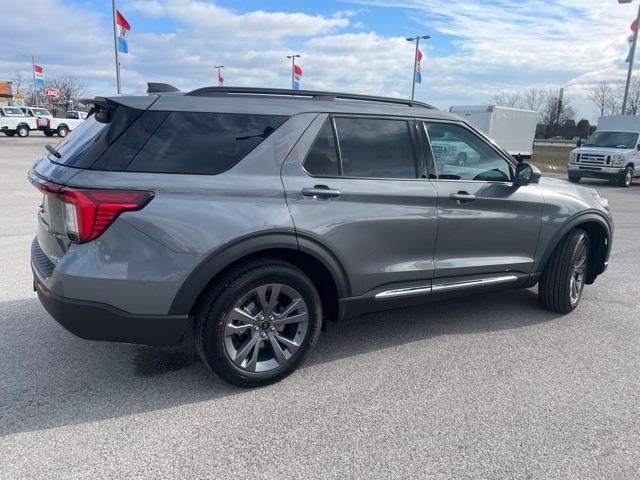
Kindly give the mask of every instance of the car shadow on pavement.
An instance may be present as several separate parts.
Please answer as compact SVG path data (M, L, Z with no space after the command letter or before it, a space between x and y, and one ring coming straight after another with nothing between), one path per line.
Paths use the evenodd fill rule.
M102 420L174 407L227 396L243 394L248 391L227 384L208 371L200 361L189 337L182 346L161 348L87 341L78 338L64 330L45 312L36 299L0 302L0 436ZM444 335L477 334L531 326L557 319L558 315L544 311L538 306L536 293L530 289L479 295L416 307L373 314L338 323L331 322L303 367L306 371L320 364Z

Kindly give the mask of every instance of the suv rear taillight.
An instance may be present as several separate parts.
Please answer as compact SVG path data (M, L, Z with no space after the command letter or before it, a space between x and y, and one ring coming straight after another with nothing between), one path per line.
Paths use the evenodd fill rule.
M39 127L40 125L40 118L38 117L35 118L36 124L36 126Z
M154 193L149 191L99 190L89 189L77 189L47 182L30 172L29 179L32 184L46 195L57 197L62 201L65 232L70 240L77 243L84 243L95 239L101 235L122 212L140 210L153 198Z

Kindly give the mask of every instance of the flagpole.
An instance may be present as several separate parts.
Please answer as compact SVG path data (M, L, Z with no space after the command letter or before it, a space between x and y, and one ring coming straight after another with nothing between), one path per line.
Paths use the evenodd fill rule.
M414 100L415 90L416 78L418 58L419 43L420 39L431 39L430 35L425 35L421 36L410 38L405 39L410 42L416 41L416 45L414 55L414 61L413 72L412 85L411 100Z
M636 29L635 27L633 42L631 50L631 54L628 71L623 102L622 109L621 111L622 115L626 114L626 109L627 105L630 86L634 65L635 56L637 43L638 39L638 30L640 30L640 6L639 4L636 25Z
M116 71L117 89L117 93L121 95L121 87L120 64L118 47L117 36L117 17L116 0L112 0L113 25L114 47L115 57Z
M289 58L292 60L291 81L291 89L294 90L295 82L295 58L298 58L302 56L298 54L293 54L291 55L287 55L287 58Z
M32 57L32 66L33 86L33 91L32 100L35 99L35 106L38 106L38 101L36 85L35 68L35 58L32 54L31 59Z

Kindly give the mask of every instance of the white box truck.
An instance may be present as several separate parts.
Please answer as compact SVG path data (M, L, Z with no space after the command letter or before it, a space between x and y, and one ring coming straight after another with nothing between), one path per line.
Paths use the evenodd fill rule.
M518 155L524 158L530 158L532 154L538 116L536 111L492 105L487 106L450 106L450 112L456 114L484 133L504 149L514 156Z
M606 179L625 187L630 187L634 177L640 177L640 116L628 115L600 116L596 130L583 144L581 140L577 141L579 146L570 153L568 168L568 177L571 182L579 182L581 178L593 178Z

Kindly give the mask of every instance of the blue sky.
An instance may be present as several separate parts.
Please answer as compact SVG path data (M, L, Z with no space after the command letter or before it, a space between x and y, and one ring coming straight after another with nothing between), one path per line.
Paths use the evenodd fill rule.
M165 81L186 89L214 83L213 64L224 63L227 85L289 86L290 71L285 55L293 50L302 54L302 88L407 96L411 89L412 46L403 38L425 32L433 36L424 46L423 83L417 87L416 97L446 109L451 105L487 103L494 94L532 88L566 88L568 96L580 115L594 120L596 111L587 98L590 87L603 80L619 84L625 78L626 39L637 5L618 5L616 0L347 0L339 1L175 0L120 0L118 5L133 26L129 40L131 53L122 57L124 89L128 93L143 93L146 81ZM3 12L4 46L0 53L0 78L13 78L18 72L27 78L31 73L26 55L34 53L41 57L47 75L74 75L86 84L88 94L112 94L115 88L112 45L110 0L26 0Z

